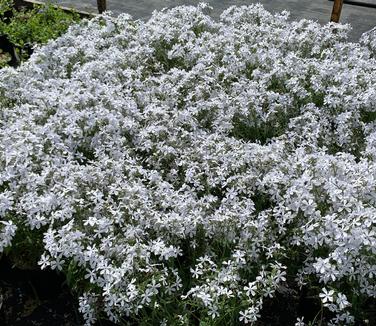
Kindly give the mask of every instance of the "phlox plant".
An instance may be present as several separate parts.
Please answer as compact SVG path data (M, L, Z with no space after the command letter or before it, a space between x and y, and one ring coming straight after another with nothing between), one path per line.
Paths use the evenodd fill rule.
M265 307L286 296L298 296L303 290L314 298L319 322L335 325L352 325L364 317L364 302L376 297L376 83L376 29L364 34L358 44L346 41L349 26L331 23L323 26L309 20L289 21L287 12L271 14L258 5L228 8L216 21L208 15L205 4L196 7L186 6L155 12L147 22L135 20L125 13L116 18L106 14L71 27L63 36L36 50L30 60L17 69L5 68L0 71L0 251L37 250L39 268L57 270L66 274L68 282L79 296L79 308L88 326L101 317L126 325L232 325L255 324L267 314ZM297 326L316 322L296 313ZM24 237L16 237L19 232L27 234L32 241L20 244Z

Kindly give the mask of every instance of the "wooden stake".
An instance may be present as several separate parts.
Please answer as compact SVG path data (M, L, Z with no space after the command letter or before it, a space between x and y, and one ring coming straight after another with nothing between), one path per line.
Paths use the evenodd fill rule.
M344 0L334 0L333 8L331 16L331 22L339 23L341 13Z
M106 12L107 7L106 9L106 0L97 0L97 5L99 14L102 14L105 10Z

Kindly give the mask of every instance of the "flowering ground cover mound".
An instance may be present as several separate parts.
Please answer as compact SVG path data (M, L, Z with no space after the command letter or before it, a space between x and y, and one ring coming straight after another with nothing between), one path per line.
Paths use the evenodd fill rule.
M148 22L136 21L124 14L117 18L104 15L70 28L67 34L39 49L28 62L16 70L7 68L0 71L0 202L1 226L0 249L15 260L39 264L40 268L55 269L65 273L69 285L80 297L80 310L89 326L98 318L107 318L120 324L139 325L242 325L262 319L276 301L285 298L311 299L314 316L292 314L293 323L352 325L368 317L364 307L376 297L376 86L376 30L366 33L358 44L345 41L348 26L333 24L324 26L305 20L290 22L286 13L271 15L260 5L228 8L216 22L207 13L204 5L155 12Z

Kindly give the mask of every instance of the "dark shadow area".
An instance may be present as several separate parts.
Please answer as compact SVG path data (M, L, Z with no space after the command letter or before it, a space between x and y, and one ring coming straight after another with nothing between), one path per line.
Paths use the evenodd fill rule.
M77 300L73 298L69 290L65 284L65 277L53 271L29 270L23 270L12 267L10 262L5 256L0 261L0 325L5 326L49 325L70 326L83 325L83 322L77 310Z

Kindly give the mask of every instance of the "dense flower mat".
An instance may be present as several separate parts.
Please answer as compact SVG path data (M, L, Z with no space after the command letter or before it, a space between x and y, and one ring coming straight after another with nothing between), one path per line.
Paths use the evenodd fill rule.
M103 316L121 324L168 325L233 325L255 322L263 313L263 305L282 293L298 293L303 288L322 305L321 319L329 323L350 325L362 316L361 303L376 296L376 29L364 34L359 44L345 41L349 26L333 24L323 26L307 20L289 22L287 13L272 15L258 5L228 8L217 21L209 17L205 4L197 7L181 7L154 13L148 22L137 21L125 14L117 18L105 15L70 28L67 34L36 51L31 60L17 70L7 68L0 71L0 251L38 261L41 268L63 270L70 285L80 295L80 309L88 325Z

